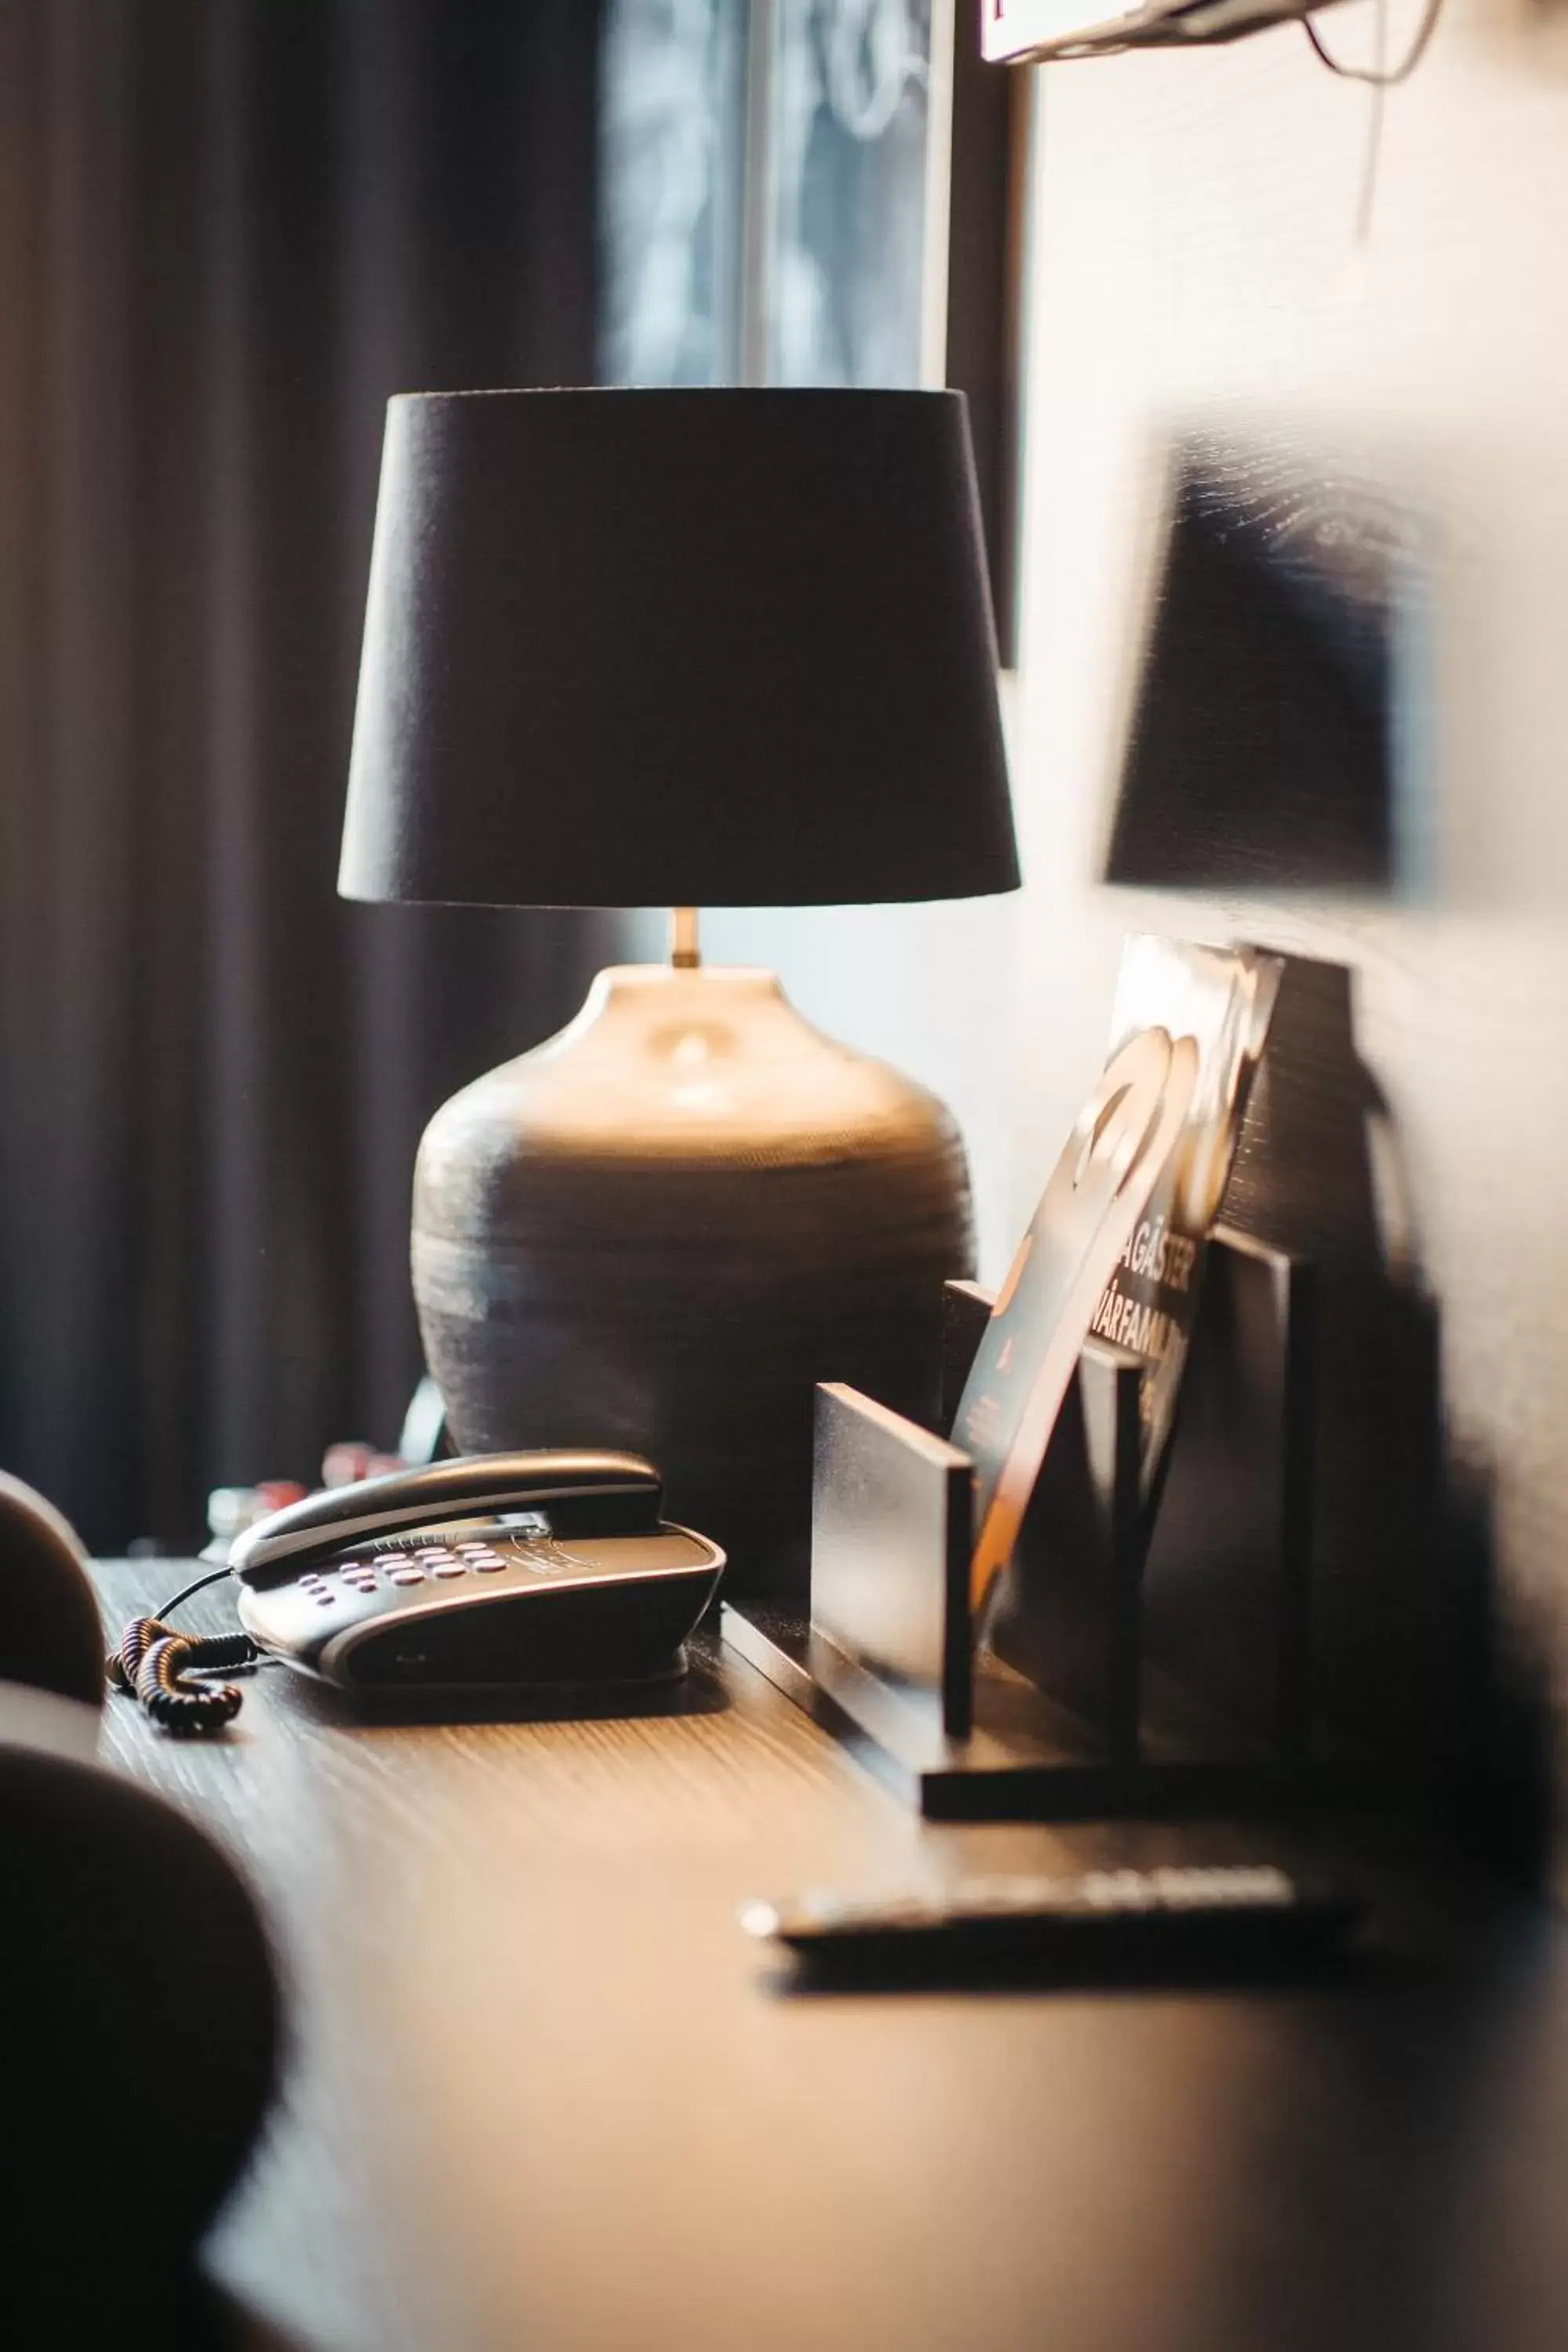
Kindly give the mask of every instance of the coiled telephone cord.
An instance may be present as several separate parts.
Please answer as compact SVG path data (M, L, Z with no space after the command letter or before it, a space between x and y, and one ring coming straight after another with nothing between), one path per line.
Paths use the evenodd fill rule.
M248 1666L259 1657L258 1648L247 1634L201 1636L177 1632L163 1620L195 1591L228 1574L222 1568L183 1589L154 1615L133 1618L124 1628L119 1646L106 1660L107 1677L112 1689L134 1696L154 1723L176 1737L198 1736L222 1729L239 1712L244 1695L235 1684L193 1680L195 1675Z

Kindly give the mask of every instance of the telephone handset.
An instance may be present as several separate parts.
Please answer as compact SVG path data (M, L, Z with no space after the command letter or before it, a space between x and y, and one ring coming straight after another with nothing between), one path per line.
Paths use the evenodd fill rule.
M454 1457L321 1491L293 1503L245 1530L231 1546L227 1566L243 1583L258 1590L289 1580L300 1569L373 1538L405 1539L413 1533L479 1515L489 1522L514 1513L537 1515L548 1507L552 1527L610 1534L652 1533L658 1528L662 1482L657 1470L639 1455L599 1451L555 1451Z
M290 1505L242 1532L229 1552L244 1635L217 1646L174 1634L159 1619L136 1621L121 1650L121 1674L171 1729L215 1729L238 1707L239 1696L190 1683L186 1669L235 1665L260 1652L349 1691L506 1689L642 1681L679 1670L685 1642L712 1599L726 1559L710 1539L660 1518L661 1480L653 1466L637 1454L582 1450L457 1457L327 1490Z

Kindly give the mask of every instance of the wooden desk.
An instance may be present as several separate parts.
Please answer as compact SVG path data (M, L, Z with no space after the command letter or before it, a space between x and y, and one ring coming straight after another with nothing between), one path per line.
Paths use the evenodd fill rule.
M208 1746L170 1742L122 1701L110 1706L108 1747L130 1770L186 1804L247 1862L271 1910L291 1980L295 2042L286 2093L258 2167L222 2224L212 2263L247 2300L326 2352L1561 2352L1568 2338L1568 1967L1561 1922L1484 1895L1444 1869L1394 1867L1364 1832L1352 1872L1382 1903L1386 1957L1348 1982L1266 1992L791 1996L735 1925L736 1906L756 1892L895 1878L912 1864L1040 1867L1100 1852L1145 1857L1153 1836L921 1829L739 1660L699 1673L678 1712L630 1720L366 1727L279 1668L257 1676L231 1737ZM100 1586L111 1622L167 1594L179 1564L106 1565ZM1204 1855L1244 1850L1216 1828L1193 1843Z

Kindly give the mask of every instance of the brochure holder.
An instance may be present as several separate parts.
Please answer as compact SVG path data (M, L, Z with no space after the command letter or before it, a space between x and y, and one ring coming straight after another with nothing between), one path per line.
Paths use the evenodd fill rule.
M1140 1494L1140 1360L1095 1339L1087 1344L1054 1433L1015 1558L978 1626L971 1619L973 1466L960 1448L848 1387L817 1390L809 1614L748 1602L724 1605L723 1639L933 1819L1091 1819L1254 1811L1389 1793L1387 1766L1332 1733L1331 1695L1313 1686L1311 1630L1317 1284L1310 1262L1225 1228L1214 1235L1162 1494ZM949 1426L991 1305L972 1283L945 1286L942 1417Z

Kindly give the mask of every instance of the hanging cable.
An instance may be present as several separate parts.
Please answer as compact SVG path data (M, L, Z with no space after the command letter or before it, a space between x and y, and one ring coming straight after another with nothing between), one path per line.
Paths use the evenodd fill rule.
M1373 68L1352 66L1339 59L1327 48L1310 15L1300 19L1307 40L1323 65L1337 76L1381 89L1394 88L1406 80L1414 72L1428 47L1442 13L1444 0L1428 0L1406 54L1395 68L1387 68L1381 60Z

